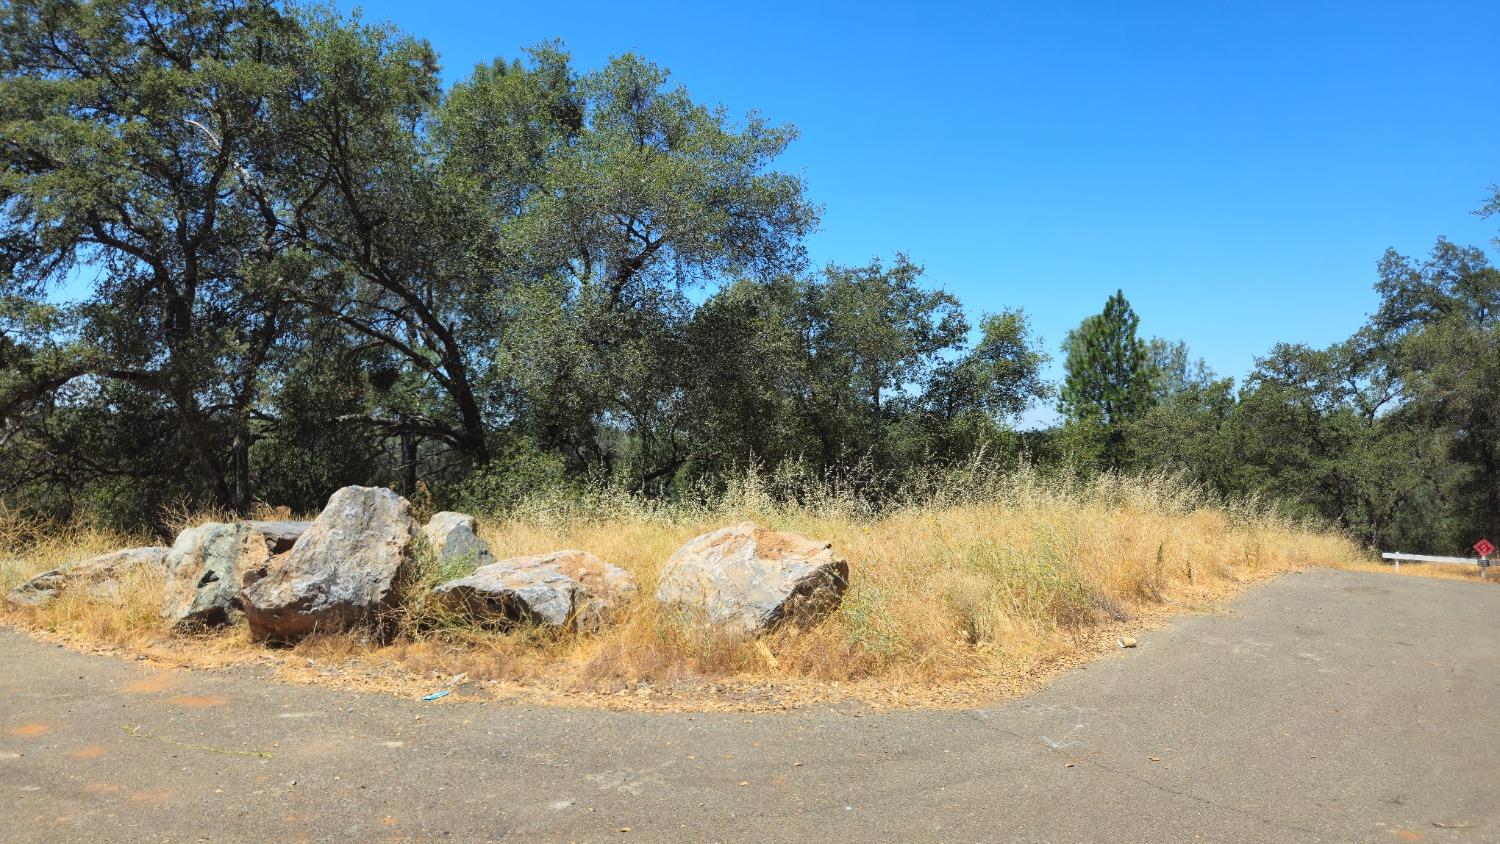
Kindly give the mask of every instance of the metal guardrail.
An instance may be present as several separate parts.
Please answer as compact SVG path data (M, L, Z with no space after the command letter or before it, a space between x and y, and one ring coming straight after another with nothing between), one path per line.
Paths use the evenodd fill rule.
M1491 561L1478 558L1425 555L1386 552L1381 555L1383 559L1393 563L1396 571L1400 570L1401 562L1438 563L1473 565L1487 568Z

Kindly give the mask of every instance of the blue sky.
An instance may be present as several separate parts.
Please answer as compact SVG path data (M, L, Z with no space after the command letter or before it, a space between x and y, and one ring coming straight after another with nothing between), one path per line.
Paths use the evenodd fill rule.
M865 3L443 3L384 0L361 4L367 19L386 19L434 43L450 81L466 76L474 64L546 39L562 38L581 68L596 68L610 56L631 50L669 68L697 99L795 124L802 135L780 164L808 179L812 198L827 209L810 247L815 261L858 262L904 250L927 268L930 281L956 293L972 313L1023 306L1054 356L1065 332L1121 287L1141 315L1144 334L1182 339L1220 373L1242 377L1277 340L1326 344L1347 336L1373 307L1374 265L1386 247L1424 254L1437 236L1487 246L1500 225L1471 215L1500 175L1499 3L1074 3L920 5Z

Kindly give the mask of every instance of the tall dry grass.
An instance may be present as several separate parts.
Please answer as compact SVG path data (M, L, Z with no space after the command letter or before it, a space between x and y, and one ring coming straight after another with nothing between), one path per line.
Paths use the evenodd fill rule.
M482 518L482 533L498 558L565 548L584 548L630 571L641 585L641 598L616 625L591 635L530 630L480 630L443 616L422 599L429 585L454 574L423 562L403 589L408 601L391 639L349 633L311 639L294 653L325 663L390 662L423 673L452 673L566 690L607 690L643 684L662 690L725 682L783 683L872 689L925 688L975 681L1004 685L1078 653L1093 636L1170 612L1208 606L1246 581L1310 565L1359 565L1367 556L1344 535L1289 519L1257 501L1220 501L1170 475L1105 476L1090 480L1048 477L1031 470L1002 473L976 470L915 479L903 492L877 502L832 484L806 486L791 497L770 478L747 474L713 497L673 505L619 493L526 502L503 517ZM753 641L721 637L660 614L650 597L663 563L676 548L696 535L743 519L829 541L850 563L850 586L839 610L812 629L787 629ZM161 586L142 582L112 605L75 596L36 611L8 611L28 624L65 635L123 643L167 641L169 634L153 613ZM1 555L16 558L0 570L0 588L63 561L140 540L78 526L57 534L27 529L12 515L0 522ZM215 640L220 649L252 648L242 630L229 630Z

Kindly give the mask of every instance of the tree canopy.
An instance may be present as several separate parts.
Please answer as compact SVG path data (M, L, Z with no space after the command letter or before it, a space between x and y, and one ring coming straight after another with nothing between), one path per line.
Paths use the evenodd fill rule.
M1124 461L1124 433L1126 426L1140 418L1155 402L1159 376L1149 345L1137 336L1139 318L1120 290L1107 300L1101 313L1085 318L1077 328L1069 332L1064 344L1066 373L1060 394L1059 409L1088 453L1095 454L1108 468L1120 468Z
M855 462L953 457L998 433L1042 391L1039 354L1019 310L985 318L976 334L953 296L927 284L909 259L809 270L802 243L819 218L800 178L775 168L795 130L699 103L662 68L629 53L584 73L555 42L483 66L445 91L434 51L420 39L328 10L240 0L29 2L8 3L0 18L0 237L5 242L0 395L5 420L0 495L58 515L89 511L146 523L169 501L244 510L257 500L313 507L332 485L353 481L458 489L474 478L548 460L566 475L607 480L657 494L751 463L805 461L818 472Z
M594 69L579 69L559 42L484 64L445 88L435 50L419 37L327 9L256 0L12 0L0 10L0 504L59 519L87 517L135 527L158 527L168 506L246 511L259 502L310 511L344 483L382 484L476 507L501 507L538 489L608 484L658 498L701 493L752 467L791 467L812 477L855 478L876 493L926 469L980 459L1067 472L1166 470L1185 474L1220 495L1260 496L1386 547L1458 552L1483 533L1500 541L1500 275L1483 249L1439 241L1425 260L1387 252L1374 272L1380 307L1358 333L1325 349L1278 343L1242 383L1216 375L1180 341L1148 337L1122 290L1066 336L1061 385L1042 377L1048 360L1020 309L973 315L906 254L812 267L804 247L820 216L801 178L778 167L796 129L702 103L646 58L625 53ZM1063 421L1050 429L1017 430L1027 410L1055 399ZM1500 192L1479 213L1500 213Z

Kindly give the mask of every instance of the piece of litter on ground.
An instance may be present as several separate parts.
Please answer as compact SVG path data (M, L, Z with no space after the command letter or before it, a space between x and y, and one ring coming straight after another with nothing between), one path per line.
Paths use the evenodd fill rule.
M133 737L152 740L188 749L198 750L233 756L258 757L265 759L272 758L275 754L269 751L253 750L242 750L216 747L207 745L188 743L169 738L143 733L140 726L132 727L128 725L124 727L127 734ZM273 743L272 747L279 746L279 743Z
M1433 822L1434 827L1446 829L1470 829L1475 827L1479 824L1472 822L1461 821L1453 822L1440 822Z
M433 701L449 695L451 691L444 689L425 696L420 699L423 701Z
M1117 642L1120 648L1136 648L1137 642L1135 638L1126 636L1118 639Z
M1153 762L1159 762L1161 761L1160 757L1154 756L1149 756L1148 759Z

